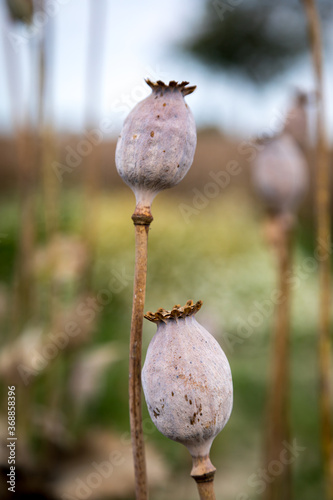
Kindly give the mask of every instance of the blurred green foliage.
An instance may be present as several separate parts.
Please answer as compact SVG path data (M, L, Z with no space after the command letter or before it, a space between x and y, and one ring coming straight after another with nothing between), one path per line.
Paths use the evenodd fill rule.
M206 0L205 19L200 19L200 23L191 36L184 44L184 48L205 63L239 73L258 84L265 83L283 72L301 55L308 49L306 21L301 1L295 0L284 0L277 2L270 0L235 1L231 0ZM318 4L322 15L323 25L332 17L332 6L330 1L320 0Z
M217 484L218 496L227 500L260 498L249 484L249 477L261 467L263 436L265 425L265 401L271 356L270 343L274 321L273 309L261 314L259 324L251 326L252 312L262 310L276 284L274 256L265 244L262 236L260 216L245 191L226 193L210 201L209 205L187 223L183 220L179 207L180 202L191 206L191 199L162 193L153 205L154 218L149 237L148 273L146 310L155 310L159 307L169 308L176 303L184 304L188 299L203 299L204 305L197 318L221 343L230 361L234 384L234 408L229 423L213 444L212 461L218 467ZM67 426L78 439L89 428L102 427L123 433L129 430L127 392L128 366L127 353L129 338L134 262L134 232L131 217L135 201L129 190L117 193L101 193L94 208L96 216L95 256L93 270L94 279L92 297L98 297L98 292L109 288L110 279L115 272L124 277L124 285L119 293L113 292L108 304L103 306L91 342L79 349L88 352L94 346L114 341L120 349L122 358L108 366L97 393L74 422L70 416L70 404L66 406L63 399L58 403L65 414ZM312 256L311 245L301 246L296 237L295 263L303 272L293 290L292 335L292 428L298 444L306 448L294 462L294 497L306 500L323 497L318 425L316 339L317 321L317 278L315 270L304 272L305 259ZM167 458L175 480L162 486L153 498L184 498L177 486L190 471L190 460L186 450L176 443L170 442L150 426L146 407L144 417L148 442L155 444ZM2 280L10 290L13 286L18 227L18 210L10 199L1 202L3 216L0 223L0 232L6 235L0 245ZM63 192L59 216L61 233L80 235L83 223L81 195L75 191ZM40 376L36 378L35 403L46 398L50 388L67 383L71 360L64 355L59 365L58 378L50 381ZM144 354L155 331L154 325L144 322ZM38 210L39 244L44 243L42 210ZM65 302L75 299L67 294L61 298ZM187 499L195 497L194 485ZM305 225L301 234L308 233Z

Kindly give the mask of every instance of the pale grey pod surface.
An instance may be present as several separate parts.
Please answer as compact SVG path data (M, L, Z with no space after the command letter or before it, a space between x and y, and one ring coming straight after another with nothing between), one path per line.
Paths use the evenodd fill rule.
M258 193L270 211L278 213L295 213L305 194L308 187L308 176L306 160L303 154L292 138L288 134L284 134L271 140L263 145L255 160L253 168L253 178L255 187Z
M180 84L171 81L168 86L161 82L153 83L147 80L148 85L152 88L152 93L145 99L137 104L125 120L116 148L116 164L118 172L124 181L131 187L135 194L138 202L149 204L159 191L175 186L182 180L192 164L196 146L196 129L193 116L188 106L185 102L184 96L194 91L195 87L187 87L187 81Z
M154 423L160 432L169 438L186 446L193 457L208 455L213 440L226 424L231 414L233 401L233 391L231 371L227 358L218 343L211 334L196 321L195 317L192 315L180 318L157 322L157 331L150 344L147 353L142 373L142 384L149 412Z

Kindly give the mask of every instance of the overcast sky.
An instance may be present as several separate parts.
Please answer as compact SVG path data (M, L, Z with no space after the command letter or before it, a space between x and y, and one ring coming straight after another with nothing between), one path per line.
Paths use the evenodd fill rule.
M199 127L214 125L233 133L249 135L266 131L278 115L284 112L293 85L310 90L312 86L312 73L309 57L299 63L286 75L264 88L257 89L247 82L233 78L220 71L211 70L176 49L175 45L190 33L203 15L203 0L170 0L166 3L149 0L116 2L111 0L94 0L96 21L95 25L94 42L96 49L87 69L89 21L90 17L90 0L45 0L58 11L46 18L45 27L49 33L53 33L54 47L53 53L46 52L51 62L47 87L47 114L59 129L79 131L86 126L85 118L88 111L96 124L104 117L110 117L114 123L113 135L118 135L123 120L130 109L151 91L144 82L145 77L165 80L187 80L198 86L196 92L187 98ZM32 88L37 83L31 79L29 61L36 61L38 34L32 34L23 26L8 26L3 0L0 7L0 19L2 30L0 53L0 130L8 130L11 122L10 111L8 68L15 76L16 87L12 89L15 99L17 111L22 116L28 105L32 110L36 102ZM328 101L330 136L333 130L333 84L333 70L332 65L326 70L326 92ZM327 60L332 60L333 44L331 42ZM89 98L89 109L87 110L87 94Z

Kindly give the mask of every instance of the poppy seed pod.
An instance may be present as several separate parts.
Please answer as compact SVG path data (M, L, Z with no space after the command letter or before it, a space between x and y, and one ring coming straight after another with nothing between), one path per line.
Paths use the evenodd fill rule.
M149 208L153 199L159 191L175 186L182 180L192 164L196 145L196 129L193 116L183 97L195 91L196 86L188 87L188 82L179 83L172 81L167 85L160 81L153 83L147 78L146 83L151 87L152 93L145 99L137 104L127 117L117 143L116 154L116 164L119 175L131 188L136 196L137 204Z
M27 23L31 23L33 12L33 0L6 0L7 5L11 16L14 21L19 21Z
M233 399L233 392L231 372L228 361L221 347L211 334L196 321L195 314L203 303L188 301L184 307L177 305L170 311L159 309L155 314L148 312L144 317L157 324L157 331L149 346L142 374L142 383L149 412L154 423L160 432L169 438L186 446L193 457L193 468L191 474L194 478L200 476L203 470L205 474L214 473L215 469L209 459L210 447L216 435L224 428L231 414Z
M253 177L255 188L267 207L268 211L276 214L291 213L295 213L306 192L308 184L307 167L304 156L299 148L289 134L284 134L269 140L263 144L263 149L259 151L255 161L253 172Z

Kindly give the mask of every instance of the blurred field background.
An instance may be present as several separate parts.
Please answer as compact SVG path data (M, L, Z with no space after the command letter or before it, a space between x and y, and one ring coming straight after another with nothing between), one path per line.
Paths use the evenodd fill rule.
M30 73L36 75L29 106L34 109L26 121L7 115L13 121L0 138L0 304L1 342L0 365L2 410L1 421L1 498L7 498L6 402L7 386L17 386L17 498L50 499L133 499L134 487L128 413L128 350L134 265L134 232L131 218L134 208L134 196L117 174L114 158L116 138L122 123L101 140L97 131L103 114L86 103L81 112L86 115L83 131L56 126L46 118L47 98L37 90L40 75L50 78L49 67L38 64L38 56ZM274 314L271 295L277 286L275 260L264 235L265 213L251 185L251 166L259 148L254 141L256 131L269 136L280 130L292 99L289 76L278 81L286 102L276 115L277 106L267 106L259 127L250 114L239 130L232 124L200 119L200 102L192 107L198 126L198 143L194 163L185 179L171 191L161 193L153 203L153 217L149 238L146 311L202 298L204 305L196 318L217 338L229 358L234 380L234 408L229 423L213 444L211 459L217 468L216 483L217 498L228 500L253 500L263 497L255 478L262 466L263 439ZM317 331L318 321L318 287L314 200L314 162L313 141L306 146L310 187L299 214L295 238L292 295L291 417L292 435L300 448L293 463L293 497L305 500L324 498L318 401ZM143 418L146 439L151 498L185 500L197 498L196 485L190 476L191 460L186 448L163 437L154 427L145 408ZM189 61L179 79L198 74L219 74L220 68L206 69L203 62L194 67ZM236 7L227 12L223 23L214 9L220 31L232 29L233 16L242 11ZM243 72L236 81L240 89L252 86L243 64L235 59ZM154 325L145 323L143 357L155 330ZM267 88L267 69L256 73L259 94ZM208 81L203 78L196 92L209 96ZM135 87L146 75L144 71L124 85ZM163 12L160 6L146 22L156 23ZM91 42L88 64L100 54ZM87 89L98 92L98 83L87 82ZM47 30L37 38L41 44L48 34ZM47 56L37 43L36 54ZM194 7L200 11L205 2L196 2ZM115 76L122 73L122 68L113 67ZM48 27L59 18L50 16ZM10 71L2 58L3 72ZM94 24L89 36L99 31ZM305 40L298 50L304 55ZM67 43L75 39L76 27ZM118 19L126 29L126 18ZM186 52L183 62L193 57ZM230 160L236 167L230 174ZM321 2L326 15L327 2ZM274 62L274 51L267 59ZM181 53L185 48L172 48ZM327 51L332 51L331 39Z

